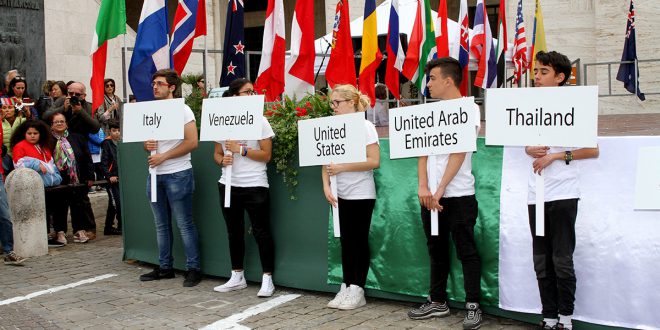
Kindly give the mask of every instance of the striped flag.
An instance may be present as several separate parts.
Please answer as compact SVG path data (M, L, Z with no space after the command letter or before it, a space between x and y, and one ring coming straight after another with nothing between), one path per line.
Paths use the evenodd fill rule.
M531 50L531 58L530 69L533 74L534 65L536 60L536 53L540 51L547 51L547 47L545 37L543 18L541 8L540 0L536 0L536 5L534 23L533 38Z
M495 50L493 45L492 34L486 11L485 5L483 0L477 0L473 30L472 44L470 49L473 56L477 59L479 63L474 85L484 89L494 87L496 83L497 76Z
M231 82L237 78L246 78L245 52L244 37L244 11L243 0L229 0L227 10L225 31L223 47L224 52L223 57L222 71L220 81L220 87L228 86Z
M175 13L172 30L170 48L172 56L172 65L174 70L181 76L192 51L193 42L196 37L206 35L206 11L205 0L179 0L178 6Z
M461 0L460 5L458 24L459 31L456 35L456 39L454 43L454 46L451 50L451 57L452 57L458 60L461 66L463 74L463 79L460 88L461 93L464 97L468 95L468 82L469 74L468 70L469 58L469 24L467 0Z
M287 62L287 69L285 79L285 93L293 97L301 97L305 95L314 93L314 65L315 57L314 34L314 4L313 0L297 0L291 27L291 55Z
M415 19L405 60L403 66L403 72L404 76L414 83L420 91L424 91L424 85L426 81L424 69L427 62L433 54L432 50L435 46L435 41L432 36L435 36L432 16L430 6L428 0L417 0L417 7Z
M90 87L92 91L92 108L94 113L98 107L103 104L104 96L104 84L107 55L107 41L121 35L126 33L126 13L124 0L103 0L100 7L95 32L92 43L91 51L92 63L92 73L90 81Z
M352 39L350 29L350 17L348 0L339 0L336 7L335 22L334 22L331 48L332 48L330 57L326 71L326 79L331 88L338 84L350 84L356 87L356 77Z
M521 79L523 71L529 67L529 61L527 55L527 51L528 51L526 43L525 26L523 17L523 13L522 0L518 0L517 16L516 21L514 45L513 53L514 71L514 83L518 83Z
M506 9L505 0L500 0L499 12L498 35L498 39L496 55L497 61L497 87L502 87L506 80L506 52L508 49L507 28L506 25Z
M449 48L448 29L448 24L447 7L446 0L440 0L437 15L438 13L435 23L435 39L437 51L437 58L448 57L450 52Z
M387 42L386 48L387 54L387 61L385 77L385 84L396 99L400 99L400 86L399 79L405 57L403 50L400 44L399 31L399 14L398 16L399 5L398 0L392 0L391 5L389 20Z
M265 28L263 38L263 43L262 54L257 78L255 82L255 90L260 94L265 94L265 100L268 102L276 101L284 91L284 73L286 45L285 36L284 10L282 0L269 0L266 15Z
M375 91L375 74L382 60L382 55L378 47L377 23L376 12L376 5L375 0L366 0L363 21L362 52L358 84L359 90L370 98L372 108L376 104Z
M145 0L142 9L133 53L131 59L128 73L128 77L132 91L135 96L137 101L149 101L154 99L153 93L151 85L152 74L158 70L170 67L170 56L168 40L168 33L167 8L165 0Z

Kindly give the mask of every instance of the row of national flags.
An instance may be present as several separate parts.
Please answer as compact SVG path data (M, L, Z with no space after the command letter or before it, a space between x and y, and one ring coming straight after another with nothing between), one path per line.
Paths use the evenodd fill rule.
M400 40L400 0L391 0L386 45L387 62L384 82L396 99L400 99L399 80L401 74L423 91L426 83L424 68L427 61L435 57L450 56L458 60L465 76L467 76L469 55L476 59L478 68L474 85L483 88L501 87L506 81L505 56L508 49L505 0L500 0L499 9L497 42L493 38L484 0L477 0L471 40L470 36L467 0L460 0L457 32L450 48L446 0L440 0L436 18L432 16L429 0L417 0L413 26L405 55ZM206 0L179 0L171 32L168 26L166 0L144 0L128 74L132 91L139 101L152 100L151 75L158 69L173 68L181 75L191 53L194 38L206 35ZM268 0L264 30L262 55L255 87L256 92L265 95L267 101L277 101L282 94L302 96L314 92L314 67L315 57L314 34L314 0L297 0L291 26L291 42L290 57L285 57L286 47L283 0ZM384 58L378 46L376 0L365 0L363 23L361 64L356 74L350 26L349 0L337 0L332 35L331 52L326 71L326 79L331 88L338 84L353 84L375 104L376 71ZM94 110L103 103L103 83L107 53L107 41L126 33L126 17L125 0L102 0L92 46L92 74L90 82ZM229 0L225 25L224 52L220 85L226 86L235 79L246 76L244 32L244 0ZM522 0L518 0L511 60L514 65L514 83L520 82L525 71L533 72L536 52L547 49L540 0L536 0L531 46L527 45ZM623 82L626 89L644 101L644 95L639 89L635 37L635 14L633 0L631 0L626 30L626 40L617 79ZM467 78L461 86L462 95L467 95Z

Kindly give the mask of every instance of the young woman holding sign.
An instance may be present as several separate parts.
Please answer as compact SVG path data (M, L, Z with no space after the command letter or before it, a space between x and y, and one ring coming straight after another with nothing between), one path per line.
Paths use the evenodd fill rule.
M366 137L366 161L361 163L337 164L331 164L323 167L322 175L325 197L332 206L338 206L339 212L343 281L339 292L334 299L328 303L328 307L346 310L355 309L366 304L364 296L364 291L370 260L370 254L368 240L372 214L375 204L376 192L373 174L373 170L379 167L380 153L377 133L374 125L365 119ZM364 112L369 103L368 97L362 94L353 85L337 85L330 94L330 105L336 115ZM332 195L330 183L330 177L334 174L337 179L337 196Z
M271 297L275 289L272 279L272 275L274 268L274 245L270 229L269 206L269 187L266 169L266 165L271 158L273 131L268 121L263 117L261 139L252 141L240 141L232 140L215 142L214 161L222 167L222 175L218 183L220 195L220 201L227 228L232 268L231 278L224 284L213 288L219 292L227 292L247 288L246 281L244 275L244 212L248 213L252 226L253 233L258 246L263 271L262 286L258 293L259 297ZM247 96L255 94L252 83L248 79L238 78L231 83L228 90L229 96ZM227 180L227 172L225 167L232 164L231 179L231 207L224 207L225 193L225 184Z

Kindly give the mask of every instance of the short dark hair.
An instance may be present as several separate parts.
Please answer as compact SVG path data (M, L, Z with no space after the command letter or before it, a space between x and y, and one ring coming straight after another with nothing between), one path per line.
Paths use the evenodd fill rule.
M550 66L555 70L555 74L564 73L564 80L558 86L563 86L567 82L570 77L572 72L572 68L571 63L567 56L555 51L546 52L544 51L539 51L536 55L536 61L544 65Z
M381 83L377 83L375 87L375 95L376 99L382 100L386 100L388 97L388 91L386 85Z
M229 92L229 96L235 96L239 95L239 92L242 87L249 83L253 83L248 79L244 78L238 78L234 80L229 84L229 88L227 91Z
M108 119L108 129L120 129L120 124L118 120L114 119L110 119L109 121Z
M459 87L463 79L462 74L461 66L459 61L453 58L449 57L439 58L430 60L426 65L425 70L427 76L433 68L439 67L441 71L442 77L450 77L453 81L456 87Z
M51 137L50 130L47 125L43 121L39 120L27 120L17 127L11 136L10 143L10 147L13 149L15 145L24 140L25 140L25 135L29 128L35 128L39 133L39 139L38 144L43 147L51 145L50 144Z
M181 84L181 80L178 74L175 70L169 69L163 69L156 71L152 76L152 81L156 79L158 77L164 77L167 83L175 86L175 89L173 93L174 97L178 97L178 93L177 93L180 89Z

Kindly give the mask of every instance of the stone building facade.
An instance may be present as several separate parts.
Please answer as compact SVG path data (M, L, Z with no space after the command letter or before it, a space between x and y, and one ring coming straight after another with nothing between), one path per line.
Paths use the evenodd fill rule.
M581 64L618 61L622 53L629 1L608 0L542 0L542 6L548 47L566 54L572 59L579 59ZM45 19L46 75L48 79L77 80L88 83L91 70L90 46L101 0L59 0L55 1L44 1ZM652 0L636 0L637 51L640 59L659 59L657 37L653 32L660 30L660 21L652 19L660 14L660 2ZM660 95L648 95L646 102L639 102L633 94L623 96L600 97L599 104L600 114L647 113L660 113ZM222 48L227 0L206 0L208 34L206 45L209 50ZM315 0L315 33L317 38L331 31L334 15L336 0ZM119 96L123 87L122 72L122 46L125 38L119 37L109 42L107 76L117 80ZM660 62L640 63L640 79L642 91L660 93ZM609 92L608 67L604 66L590 66L586 73L587 85L599 84L601 95ZM210 87L217 87L222 55L210 53L207 58L207 79ZM253 33L263 26L265 10L246 12L244 25ZM531 41L535 0L523 0L527 37ZM517 0L507 0L507 18L509 39L512 43ZM202 53L193 53L184 72L202 73ZM287 39L289 38L291 21L296 0L284 0ZM351 20L360 17L364 9L364 2L359 0L350 1ZM612 94L625 93L622 84L614 79L619 65L612 65ZM458 15L459 0L448 0L449 17L455 19ZM130 25L124 41L131 48L136 34ZM136 21L140 11L131 10L127 19ZM195 49L204 49L203 38L198 38L195 43ZM499 0L486 0L487 6L497 6ZM431 0L431 8L437 8L439 0ZM134 7L143 1L130 1L129 6ZM169 0L171 9L176 6L176 0ZM468 0L468 6L474 6L477 0ZM126 66L130 60L130 51L126 56ZM378 5L386 0L376 0ZM258 68L258 62L250 65ZM586 76L582 71L582 80Z

